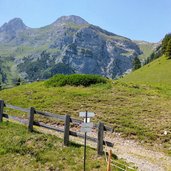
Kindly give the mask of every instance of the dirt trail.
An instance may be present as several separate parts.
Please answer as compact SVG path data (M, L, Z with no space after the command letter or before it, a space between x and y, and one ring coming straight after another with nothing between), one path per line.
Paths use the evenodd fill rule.
M138 168L138 170L143 171L171 171L171 157L166 156L164 153L151 150L148 149L140 145L134 141L132 140L126 140L115 134L115 137L113 138L106 138L114 142L114 148L112 149L113 153L117 155L120 158L122 158L129 162L135 163L135 164Z
M109 141L114 143L114 147L112 148L113 154L117 155L118 158L121 158L125 160L129 163L135 163L132 165L137 167L139 171L171 171L171 157L166 156L164 153L155 151L154 150L150 150L141 145L140 145L136 142L132 140L126 140L122 138L117 134L113 133L111 134L109 133L105 135L105 139ZM51 133L63 138L63 134L52 131L47 130L40 128L43 132L46 131L46 133ZM78 143L83 144L84 140L82 139L70 136L70 140ZM96 148L96 143L94 143L89 141L87 142L89 146ZM97 133L95 132L87 134L95 137L96 137ZM104 147L107 151L108 149L105 145Z
M139 171L171 171L171 157L166 156L164 153L152 150L150 150L143 146L132 140L126 140L120 137L120 135L115 133L107 133L109 134L105 134L105 140L107 140L114 143L114 147L112 148L113 154L117 155L118 158L121 158L125 160L130 163L134 163L134 165L132 165L137 167ZM58 132L39 127L36 127L37 130L43 133L46 133L55 135L61 138L63 138L63 134ZM84 140L82 139L70 136L70 140L77 143L83 144ZM88 141L87 140L87 144L92 147L96 149L97 144L92 142ZM96 137L97 133L95 131L87 134L90 136ZM16 121L22 122L21 121L21 120L26 123L29 121L25 119L20 119ZM59 127L59 125L54 125L52 126ZM108 149L105 145L105 150L109 150ZM64 128L61 125L60 128Z

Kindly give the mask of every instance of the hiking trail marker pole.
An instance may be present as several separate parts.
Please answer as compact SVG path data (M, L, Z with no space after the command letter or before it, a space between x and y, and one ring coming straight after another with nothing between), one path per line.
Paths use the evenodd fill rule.
M85 112L79 112L79 116L84 118L84 123L81 124L81 127L80 131L85 133L84 140L84 171L86 170L86 142L87 132L91 132L91 131L93 127L93 123L91 121L90 123L90 118L95 116L96 115L92 112L87 112L87 111Z

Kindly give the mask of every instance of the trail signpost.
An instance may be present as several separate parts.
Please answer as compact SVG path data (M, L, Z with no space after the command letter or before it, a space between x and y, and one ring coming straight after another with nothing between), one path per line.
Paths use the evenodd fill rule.
M79 117L84 117L85 119L87 114L87 118L90 118L95 116L96 115L92 112L86 112L88 111L84 112L79 112Z
M93 123L91 121L90 123L90 118L95 116L96 115L92 112L87 112L88 111L84 112L79 112L79 116L84 118L84 123L81 124L81 128L80 131L85 133L84 142L84 171L85 171L86 161L86 140L87 132L91 132L91 131L93 127Z
M92 132L91 131L93 127L93 123L91 122L88 123L87 121L87 123L85 122L81 124L81 128L80 131L82 132L86 132L84 133L88 132Z

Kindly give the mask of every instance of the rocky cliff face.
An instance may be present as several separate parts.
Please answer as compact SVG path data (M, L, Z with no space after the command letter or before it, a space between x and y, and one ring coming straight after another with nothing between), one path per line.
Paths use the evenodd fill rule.
M75 72L80 73L85 73L89 74L93 73L103 75L111 78L115 78L117 76L121 75L128 70L132 68L132 60L135 56L139 54L140 52L139 48L135 45L129 40L124 38L115 37L116 35L108 33L108 35L103 32L104 31L95 27L91 25L80 29L75 33L73 37L72 42L64 48L62 55L62 62L68 65L73 68Z
M22 32L28 28L24 25L24 24L22 20L19 18L14 18L14 19L10 21L7 23L6 23L1 27L0 28L0 43L7 43L11 41L17 37L20 32Z
M8 55L15 57L14 62L20 75L28 79L47 78L57 73L75 73L98 74L111 78L116 78L132 68L132 60L137 56L141 54L139 47L129 39L109 32L98 27L90 24L80 17L76 16L65 16L58 19L53 23L42 28L34 29L25 26L21 19L15 19L3 25L0 29L0 55L5 54L6 50L4 47L13 47L11 51L5 55Z

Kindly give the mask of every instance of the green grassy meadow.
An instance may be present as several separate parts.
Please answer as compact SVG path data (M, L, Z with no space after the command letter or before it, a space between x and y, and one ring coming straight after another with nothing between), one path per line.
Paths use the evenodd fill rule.
M55 136L41 133L36 131L30 133L25 126L7 121L2 122L4 123L0 123L0 170L5 171L31 171L29 170L54 171L60 170L67 171L78 171L83 170L83 155L84 147L78 144L70 143L70 146L68 147L63 146L63 141ZM107 165L105 160L105 156L97 156L97 151L89 147L87 149L87 155L86 170L93 171L102 171L106 170ZM127 165L126 163L120 160L116 160L122 164Z
M141 68L124 77L121 81L128 82L136 83L140 84L144 84L157 85L161 85L159 84L166 86L167 84L170 88L171 80L171 60L169 60L164 56L163 56L159 58Z
M122 136L130 139L134 139L144 144L152 146L156 146L160 144L157 148L170 155L171 155L171 85L170 87L171 79L171 72L170 68L171 64L171 60L166 60L168 59L164 56L159 58L151 63L133 72L121 79L116 81L111 80L105 84L98 84L87 87L79 86L47 87L45 82L38 82L18 86L11 89L7 89L0 91L0 98L4 100L6 103L26 108L35 107L37 110L50 112L64 115L69 113L72 117L79 118L78 116L80 111L88 111L95 112L95 117L93 118L93 122L97 122L101 121L114 128L115 132L119 132ZM26 114L5 108L6 113L18 116L25 118L29 116ZM46 122L47 120L43 118L35 118L41 120ZM54 120L48 120L48 122L54 122ZM163 134L166 130L167 135Z
M168 154L171 154L171 142L170 144L171 136L171 98L171 88L163 86L154 86L142 84L117 81L109 82L111 83L95 85L88 87L75 87L71 86L59 87L46 87L44 82L40 82L23 85L10 89L2 90L0 93L0 98L4 100L6 103L27 108L34 106L37 110L51 112L59 114L69 114L73 117L78 118L79 112L87 110L90 111L95 112L96 115L93 119L94 122L102 121L113 127L116 132L120 132L123 137L137 140L142 143L150 145L161 144L160 148ZM5 112L11 114L20 116L25 118L28 114L10 110L5 107ZM164 134L165 129L169 133L165 136Z

